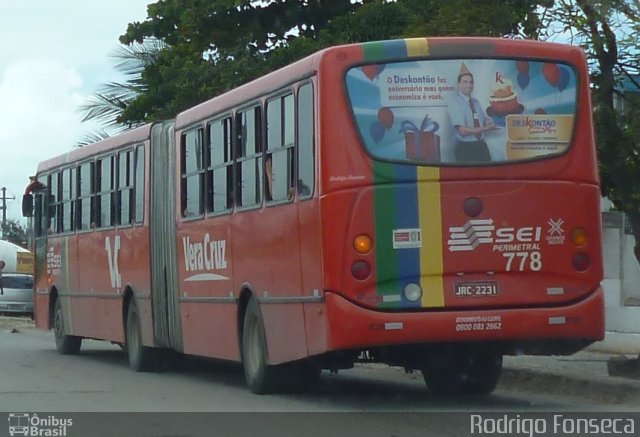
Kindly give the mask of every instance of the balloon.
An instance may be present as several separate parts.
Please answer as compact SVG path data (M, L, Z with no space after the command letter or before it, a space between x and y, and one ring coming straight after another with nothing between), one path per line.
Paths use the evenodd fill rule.
M365 75L366 76L372 81L378 74L378 67L375 65L366 65L361 67L362 70Z
M394 115L392 111L387 107L382 107L378 112L378 119L379 121L385 129L390 129L393 124L394 120Z
M516 61L516 67L519 73L521 73L525 75L528 75L529 71L529 63L528 61L518 60L520 61Z
M530 79L529 75L526 73L519 72L517 76L517 80L520 87L520 88L524 90L528 86Z
M546 110L542 109L543 108L539 108L534 111L535 116L536 115L543 115L547 114Z
M570 78L570 74L569 72L566 68L562 67L558 70L560 70L559 78L557 86L560 91L563 91L568 85Z
M383 125L379 122L374 122L370 127L370 134L374 141L377 143L382 139L385 133L385 129Z
M557 86L560 78L560 70L557 64L551 63L545 63L542 70L544 76L548 83L555 87Z

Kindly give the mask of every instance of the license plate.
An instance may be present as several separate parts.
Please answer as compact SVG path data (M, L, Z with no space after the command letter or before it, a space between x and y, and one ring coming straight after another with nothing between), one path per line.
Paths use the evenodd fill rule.
M479 282L457 283L455 286L455 295L459 297L469 297L494 296L498 294L498 287L497 282L491 281L486 282Z

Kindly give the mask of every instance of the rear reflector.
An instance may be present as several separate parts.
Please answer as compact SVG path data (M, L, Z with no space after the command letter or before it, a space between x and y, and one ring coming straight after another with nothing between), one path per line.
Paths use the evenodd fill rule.
M366 261L360 260L353 263L351 267L351 271L352 275L355 279L362 280L368 278L371 272L371 266Z
M573 257L572 262L572 264L575 270L582 272L587 270L589 268L590 264L590 257L588 254L581 252L582 253L578 253Z

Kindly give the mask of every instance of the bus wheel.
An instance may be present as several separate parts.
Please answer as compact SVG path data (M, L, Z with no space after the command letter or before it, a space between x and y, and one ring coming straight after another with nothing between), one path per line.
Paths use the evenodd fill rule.
M153 370L154 360L155 356L153 348L143 346L139 315L135 302L132 301L128 308L126 327L126 340L125 349L127 353L128 361L130 367L137 372L144 372Z
M502 367L502 355L489 351L473 350L449 351L429 357L426 364L422 370L424 380L429 389L436 394L487 394L492 392L498 383Z
M279 378L277 377L278 368L267 365L267 351L263 321L257 303L255 299L250 299L246 309L243 323L242 346L242 359L246 383L250 390L255 394L263 394L268 393L276 389Z
M74 355L79 353L81 347L82 337L73 336L65 334L64 321L61 299L57 298L55 302L54 311L54 333L57 351L62 354L67 355Z

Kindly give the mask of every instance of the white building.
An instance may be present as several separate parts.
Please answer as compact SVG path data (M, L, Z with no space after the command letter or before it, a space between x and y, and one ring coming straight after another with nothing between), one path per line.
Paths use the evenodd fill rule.
M604 341L594 345L593 348L613 352L636 355L640 353L640 265L636 259L634 253L635 240L624 214L619 212L603 212L603 234L604 279L603 283L605 294L606 337Z

